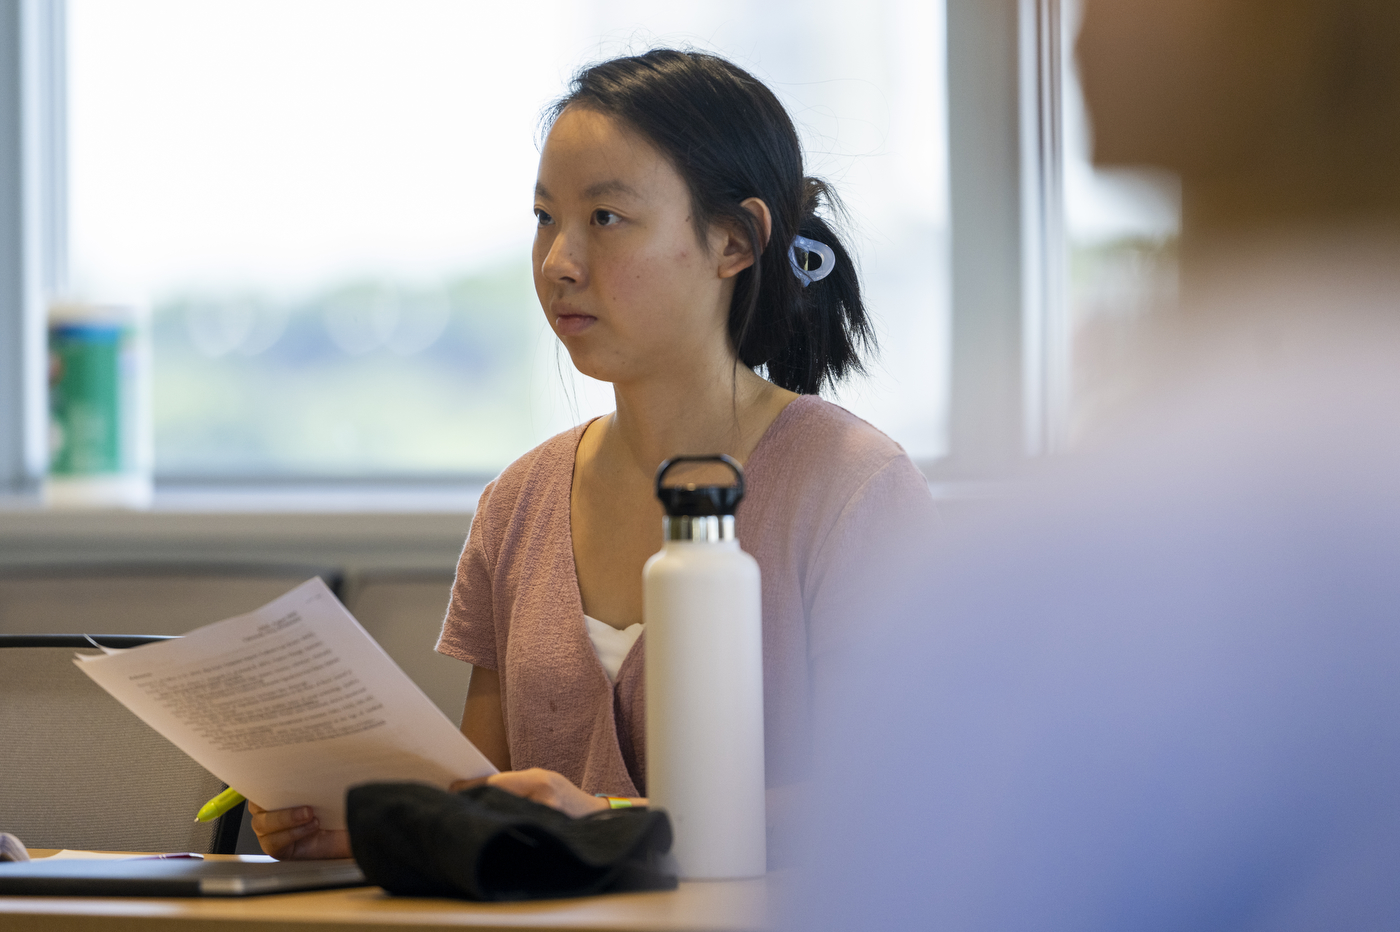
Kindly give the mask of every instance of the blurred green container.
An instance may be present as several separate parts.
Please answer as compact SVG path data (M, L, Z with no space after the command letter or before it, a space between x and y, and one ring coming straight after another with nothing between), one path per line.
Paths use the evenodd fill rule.
M145 507L150 504L151 490L147 435L149 431L144 388L146 361L137 313L132 308L113 305L63 304L51 308L49 321L50 459L44 498L50 505L85 507Z

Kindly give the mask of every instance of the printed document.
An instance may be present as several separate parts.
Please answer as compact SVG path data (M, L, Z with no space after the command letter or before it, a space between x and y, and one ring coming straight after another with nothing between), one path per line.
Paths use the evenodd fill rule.
M245 797L268 809L313 805L323 829L345 828L344 800L347 788L372 781L419 781L446 788L452 781L488 776L496 770L391 659L317 577L254 612L205 626L181 638L74 660L86 674L140 718Z

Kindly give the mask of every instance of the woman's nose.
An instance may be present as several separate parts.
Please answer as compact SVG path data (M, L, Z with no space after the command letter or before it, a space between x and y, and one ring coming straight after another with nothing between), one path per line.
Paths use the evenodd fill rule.
M575 239L563 230L559 230L549 245L542 264L542 271L545 278L555 281L564 281L576 284L582 283L585 268L578 251L575 247Z

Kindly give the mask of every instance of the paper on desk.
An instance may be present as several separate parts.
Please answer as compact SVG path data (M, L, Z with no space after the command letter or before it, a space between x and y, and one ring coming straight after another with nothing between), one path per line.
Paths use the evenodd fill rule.
M62 849L53 854L34 860L121 860L154 859L162 857L169 857L173 855L146 855L120 852ZM193 859L203 859L203 854L187 853L177 857L189 857Z
M111 852L63 849L49 855L33 859L38 860L142 860L176 858L204 859L204 855L195 853L172 855L133 854L128 852ZM219 859L253 863L270 863L277 860L269 855L222 855Z
M446 787L453 781L490 775L495 769L360 626L320 579L312 579L257 611L199 628L183 637L106 655L81 656L74 662L97 683L158 732L249 799L268 809L312 805L324 829L345 828L344 800L347 788L365 782L414 780Z

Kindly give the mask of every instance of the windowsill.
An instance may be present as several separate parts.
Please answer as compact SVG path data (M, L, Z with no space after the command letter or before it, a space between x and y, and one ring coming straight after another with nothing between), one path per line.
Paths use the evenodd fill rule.
M332 514L435 513L472 514L483 489L483 484L307 484L283 485L268 483L201 485L181 483L157 486L151 509L96 509L46 508L37 495L0 494L0 514L22 513L59 515L180 513L185 514Z
M196 485L183 483L159 487L150 510L45 508L36 495L0 495L0 570L17 567L107 563L111 564L256 565L283 563L336 567L346 571L450 571L457 563L482 486L460 483L338 483ZM978 505L1004 495L1006 484L935 480L929 487L946 519L981 510Z
M221 487L176 486L157 490L152 507L144 510L45 508L36 495L0 495L0 567L110 563L137 564L259 564L288 563L331 566L347 570L449 570L456 565L481 489L463 485L309 486L250 485Z

